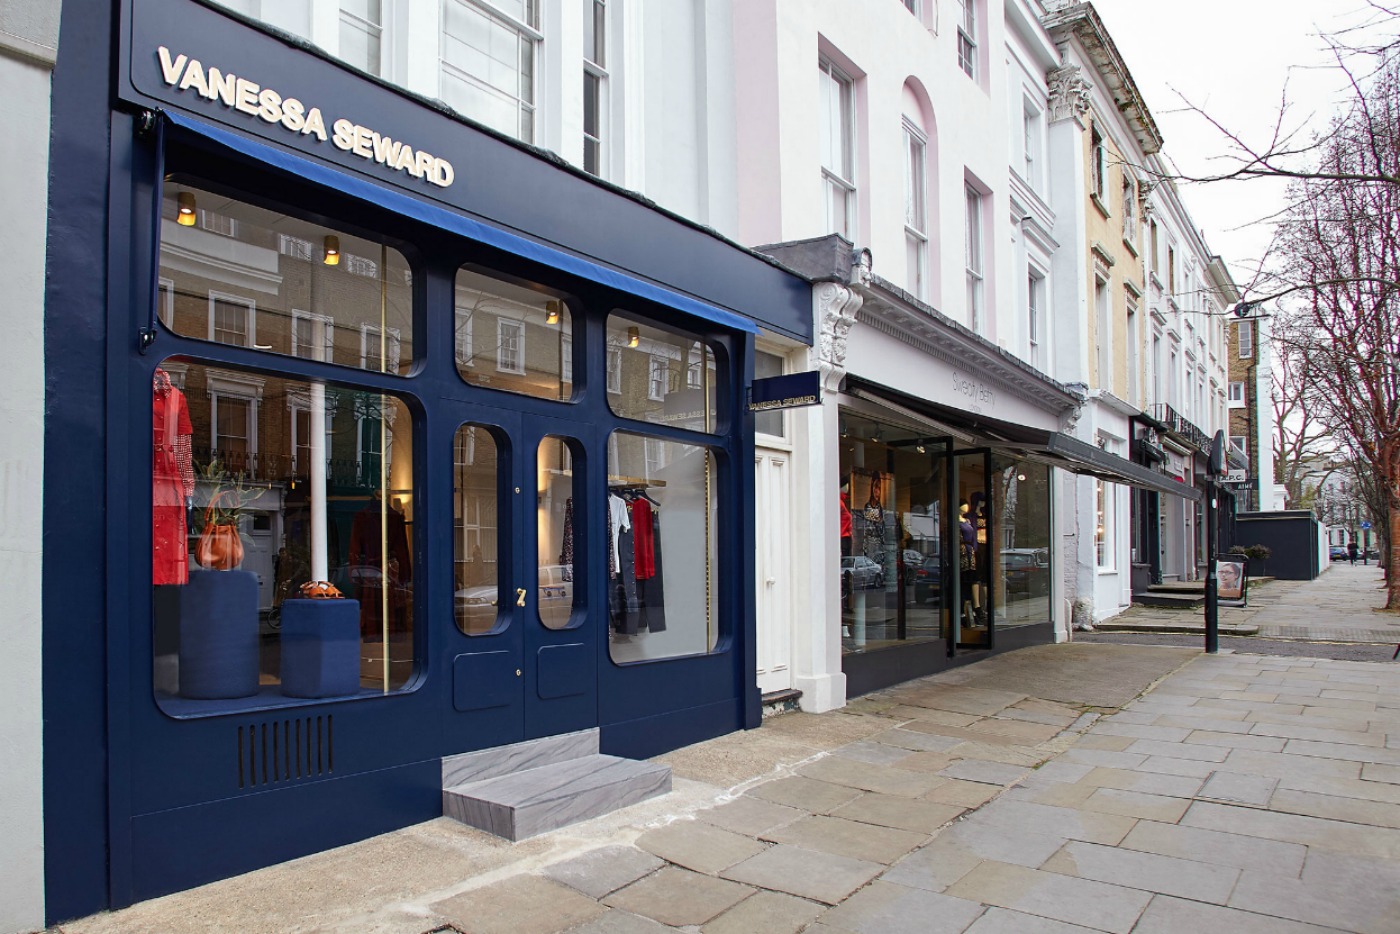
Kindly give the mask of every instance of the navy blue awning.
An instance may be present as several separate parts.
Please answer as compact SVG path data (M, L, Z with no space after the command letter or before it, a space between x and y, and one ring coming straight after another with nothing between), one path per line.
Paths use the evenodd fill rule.
M728 329L757 334L757 326L744 316L513 233L492 226L373 183L365 179L167 110L162 114L172 128L297 177L443 230L600 285L681 311Z

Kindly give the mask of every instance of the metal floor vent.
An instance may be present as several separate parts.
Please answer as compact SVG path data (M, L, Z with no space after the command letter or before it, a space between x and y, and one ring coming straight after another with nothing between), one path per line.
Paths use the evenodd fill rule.
M334 768L333 717L329 714L322 716L264 721L237 728L237 755L238 787L243 788L311 778L332 773Z

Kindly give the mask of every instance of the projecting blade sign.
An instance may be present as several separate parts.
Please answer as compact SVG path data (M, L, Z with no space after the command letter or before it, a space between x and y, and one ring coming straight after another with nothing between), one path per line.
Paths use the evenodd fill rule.
M758 412L815 405L821 404L820 385L820 375L816 370L754 380L750 386L748 407L751 412Z

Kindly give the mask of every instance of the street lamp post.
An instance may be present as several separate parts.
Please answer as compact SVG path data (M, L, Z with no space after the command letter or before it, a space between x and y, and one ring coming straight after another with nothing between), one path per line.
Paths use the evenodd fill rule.
M1225 435L1223 430L1218 430L1212 441L1207 468L1207 500L1206 505L1207 541L1207 572L1205 588L1205 651L1209 654L1217 654L1219 649L1217 575L1216 571L1218 538L1217 505L1218 480L1225 470Z

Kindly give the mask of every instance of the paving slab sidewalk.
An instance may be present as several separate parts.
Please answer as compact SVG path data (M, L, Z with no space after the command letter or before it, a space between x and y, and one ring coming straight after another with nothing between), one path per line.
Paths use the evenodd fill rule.
M761 932L1035 931L1196 932L1202 930L1395 932L1400 914L1400 665L1230 654L1208 657L1193 649L1070 643L1020 650L860 698L840 712L780 715L759 728L668 753L677 790L662 798L515 845L444 819L61 927L65 934L141 931L398 932Z

